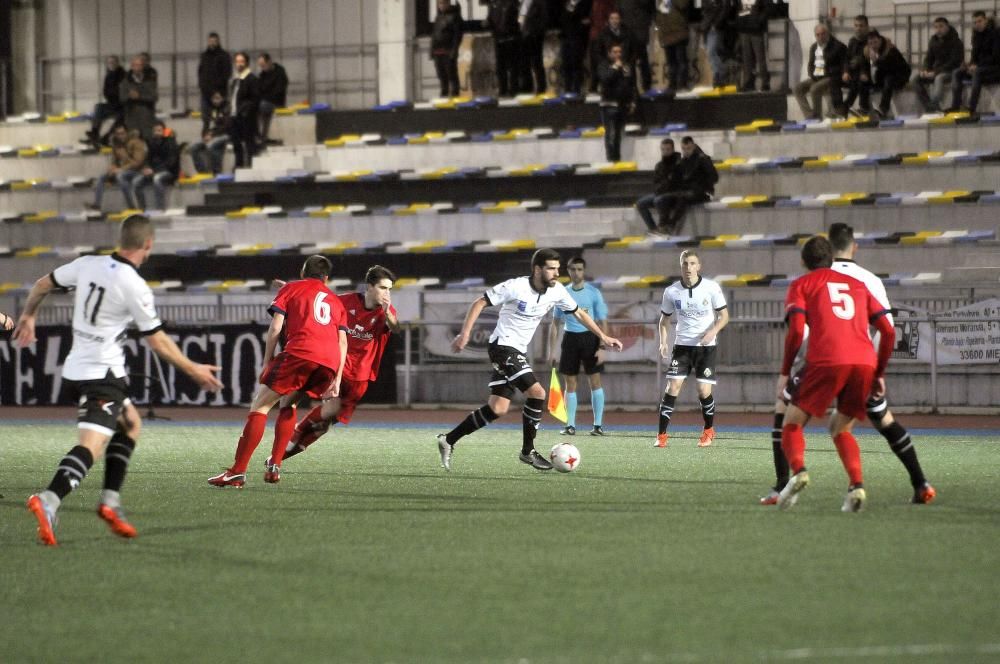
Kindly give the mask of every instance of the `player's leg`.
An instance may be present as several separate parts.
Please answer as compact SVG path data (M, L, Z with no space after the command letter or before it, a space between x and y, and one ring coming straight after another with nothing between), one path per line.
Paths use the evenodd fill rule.
M128 521L121 506L120 492L141 430L142 422L138 411L129 399L124 404L114 433L105 452L105 475L104 484L97 509L98 516L105 521L115 534L127 538L136 537L137 531Z
M672 354L670 365L666 374L667 384L659 405L658 431L654 447L667 447L668 435L667 431L676 403L676 399L680 392L685 379L692 367L692 347L675 345Z
M323 400L320 404L316 405L295 425L291 435L286 444L283 457L285 459L295 456L303 451L327 432L332 424L336 424L336 418L342 402L340 396L331 399Z
M810 414L796 405L790 404L786 409L782 431L782 450L793 474L780 492L776 503L780 509L788 509L796 503L800 492L809 484L809 478L804 461L805 440L804 435L804 427L810 419Z
M787 402L780 398L775 401L773 426L771 433L772 455L776 481L766 496L760 498L760 505L776 505L780 492L788 482L789 476L789 466L782 450L782 430Z
M534 447L534 441L541 421L546 393L544 388L534 377L530 372L515 379L514 384L525 396L525 402L522 411L522 448L519 459L539 470L551 470L552 466L548 459L539 454Z
M447 433L437 434L436 438L442 467L449 471L454 446L460 439L486 426L497 419L508 411L510 403L510 398L514 393L514 389L500 372L494 370L490 380L491 395L486 404L473 411L455 427Z
M565 395L567 418L566 426L561 429L560 435L575 435L575 424L576 414L578 407L577 380L577 374L563 374L563 378L566 386Z
M697 381L697 389L703 417L704 427L698 444L699 448L710 446L715 437L714 418L716 405L713 394L713 388L716 383L715 360L716 346L700 347L695 349L694 373Z
M857 512L863 508L866 498L863 482L862 467L859 448L857 442L852 433L852 428L857 419L840 411L838 403L838 411L832 415L829 426L830 433L842 463L849 479L849 488L842 507L843 512Z
M579 341L582 335L578 333L566 332L563 336L560 349L560 357L558 371L563 377L566 387L565 397L567 414L567 423L560 431L560 435L575 435L575 422L578 405L577 380L581 365L581 350Z
M887 405L886 398L882 397L869 399L866 405L866 412L871 423L886 440L890 448L907 470L914 492L913 503L918 504L925 504L931 502L936 495L936 491L927 481L917 456L916 450L909 433L894 417Z
M210 485L222 487L229 486L242 487L245 483L245 473L254 452L262 439L266 427L267 415L272 407L279 402L282 396L266 384L261 384L258 389L250 408L241 436L238 441L234 462L228 469L208 480Z

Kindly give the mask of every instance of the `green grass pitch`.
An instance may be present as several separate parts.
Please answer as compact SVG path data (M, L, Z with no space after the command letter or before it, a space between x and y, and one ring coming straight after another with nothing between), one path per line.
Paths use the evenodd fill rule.
M697 449L695 432L676 432L667 450L654 450L649 432L616 431L604 439L576 436L583 464L574 475L542 474L518 462L519 430L511 427L484 430L457 445L451 474L439 468L432 428L338 428L303 455L287 461L280 485L264 485L261 475L271 429L256 454L245 490L210 488L204 480L229 464L240 426L181 426L147 423L122 496L140 537L130 542L115 538L93 513L104 472L101 463L63 505L55 550L36 545L34 521L24 507L25 497L46 484L60 456L73 444L74 428L69 424L0 426L3 444L0 660L8 662L257 662L567 662L900 661L985 661L1000 657L1000 446L992 436L916 435L920 457L940 496L931 506L912 506L904 469L870 429L861 438L870 504L856 516L839 512L846 480L831 442L819 430L808 433L807 461L813 483L787 514L756 504L771 480L769 433L724 431L710 449ZM539 450L562 440L551 426L539 433Z

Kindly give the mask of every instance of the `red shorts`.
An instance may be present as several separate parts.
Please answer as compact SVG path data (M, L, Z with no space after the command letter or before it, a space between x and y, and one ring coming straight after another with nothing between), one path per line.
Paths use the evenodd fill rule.
M303 393L314 399L319 399L332 383L336 372L331 368L316 363L287 353L281 352L271 360L263 372L260 382L279 394L284 395L298 391Z
M366 392L369 385L369 381L358 381L347 379L343 379L341 383L340 392L340 409L335 419L342 424L348 424L358 403Z
M874 368L867 365L807 366L803 367L797 375L797 382L793 385L791 403L813 417L823 417L831 403L836 399L836 411L859 420L866 418L866 404L871 392L874 379Z

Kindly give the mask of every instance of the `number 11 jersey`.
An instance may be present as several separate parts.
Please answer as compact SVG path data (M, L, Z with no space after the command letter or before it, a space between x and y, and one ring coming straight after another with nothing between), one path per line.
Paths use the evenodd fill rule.
M339 298L318 278L307 278L289 283L280 289L268 309L270 313L279 313L285 316L284 329L285 337L284 352L332 369L336 371L340 366L339 330L347 331L346 312Z
M809 331L809 342L806 354L806 366L865 365L873 367L877 366L877 356L869 335L869 327L878 317L889 314L889 310L877 300L862 281L828 268L820 268L798 278L789 287L785 307L786 317L800 313L805 315Z

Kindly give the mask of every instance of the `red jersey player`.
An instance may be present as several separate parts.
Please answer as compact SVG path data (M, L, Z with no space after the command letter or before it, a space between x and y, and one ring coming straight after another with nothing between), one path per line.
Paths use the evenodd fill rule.
M786 300L786 314L788 328L778 389L787 384L790 370L803 340L805 325L809 325L810 335L805 362L784 419L782 434L782 448L794 474L778 496L778 506L784 510L795 504L799 494L810 482L804 463L805 441L802 429L811 417L822 417L833 400L838 402L830 423L830 433L851 483L842 510L855 512L861 510L865 501L859 448L851 432L854 422L866 416L866 402L870 395L880 396L885 390L883 375L893 347L895 330L885 315L889 313L860 280L830 269L833 259L833 247L825 237L817 236L807 241L802 250L802 260L810 272L791 283ZM881 334L877 356L872 345L868 330L871 323Z
M323 403L313 408L296 426L291 438L279 439L277 433L269 464L273 464L300 453L328 431L331 425L337 422L347 424L360 400L367 391L369 383L377 379L380 363L390 335L400 329L395 309L391 305L391 290L396 277L391 271L376 264L366 272L364 293L351 292L339 296L347 314L347 357L340 394L324 399ZM282 401L282 414L290 410L294 418L294 400L285 397Z
M234 463L230 468L208 480L209 484L220 487L244 485L247 466L264 433L268 411L284 397L296 398L303 393L317 399L325 393L336 397L340 391L347 351L346 313L339 299L326 285L333 265L324 256L314 255L306 260L301 271L301 280L285 284L277 294L269 308L273 318L267 334L264 357L264 368L260 380L261 385L254 399L241 437L238 443ZM276 483L280 476L280 465L267 465L264 482ZM294 420L293 412L290 421L277 420L276 430L289 429ZM283 328L286 340L283 350L275 356L275 350Z

